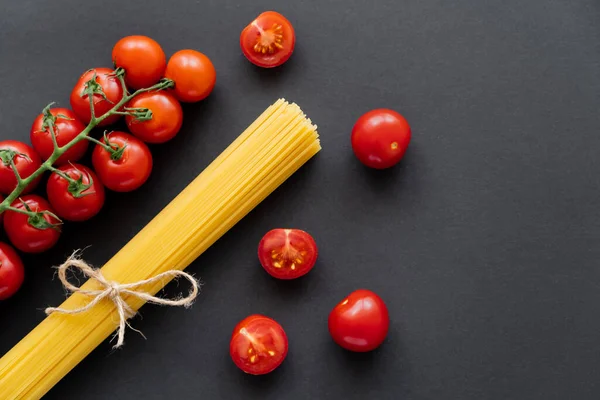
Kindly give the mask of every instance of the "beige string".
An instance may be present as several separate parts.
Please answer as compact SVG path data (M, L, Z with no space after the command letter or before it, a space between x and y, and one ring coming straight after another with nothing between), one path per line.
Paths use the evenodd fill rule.
M144 336L141 332L131 327L127 320L137 314L123 298L123 295L131 295L157 305L190 307L199 293L199 283L192 275L178 270L171 270L157 275L151 278L132 283L125 284L109 281L104 277L99 269L95 269L79 258L76 251L63 264L58 267L58 276L64 287L74 293L80 293L94 298L85 306L72 310L50 307L44 311L49 315L55 312L65 314L77 314L88 311L104 299L107 298L113 302L117 308L120 320L116 335L119 339L113 348L120 348L123 344L126 325ZM187 279L192 285L188 296L174 299L166 299L153 296L145 292L134 290L146 284L156 283L164 278L172 278L176 279L181 277ZM98 290L84 290L70 283L67 278L66 273L70 266L78 269L86 276L95 280L101 284L104 289Z

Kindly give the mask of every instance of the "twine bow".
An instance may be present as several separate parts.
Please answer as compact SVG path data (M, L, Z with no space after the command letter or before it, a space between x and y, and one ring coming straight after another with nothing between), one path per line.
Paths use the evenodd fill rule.
M132 327L127 321L137 314L122 297L126 295L131 295L150 303L169 306L183 306L187 308L192 305L199 292L199 283L192 275L178 270L171 270L157 275L151 278L132 283L124 284L107 280L98 269L93 268L84 261L77 257L77 251L58 267L58 277L65 288L74 293L80 293L94 298L85 306L71 310L60 308L51 307L44 309L47 315L54 313L71 314L78 314L88 311L104 299L107 298L115 304L119 315L119 326L116 333L118 339L116 344L113 348L118 348L123 345L126 326L142 335L140 331ZM174 299L166 299L153 296L146 292L135 290L141 286L158 282L164 278L172 278L176 279L181 277L187 279L192 285L188 296ZM66 273L70 266L78 269L86 276L97 281L104 288L99 290L84 290L70 283L67 278Z

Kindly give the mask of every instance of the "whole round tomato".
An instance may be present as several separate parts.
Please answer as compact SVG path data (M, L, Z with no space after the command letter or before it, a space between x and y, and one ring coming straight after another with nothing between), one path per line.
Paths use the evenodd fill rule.
M128 87L136 89L148 88L155 84L163 77L166 66L166 57L164 52L160 45L152 39L145 36L135 35L125 37L119 40L115 45L112 52L112 59L115 66L125 69L125 81Z
M233 361L240 369L249 374L256 375L266 374L274 370L282 363L286 356L288 351L288 340L284 330L277 322L272 319L262 315L255 314L246 318L235 326L230 343L230 354Z
M13 140L0 141L0 193L7 195L11 193L17 186L17 180L10 162L12 159L20 176L24 179L28 177L40 168L41 164L40 158L33 148L24 143ZM38 175L22 192L24 194L31 192L39 183L42 175Z
M292 24L282 15L273 11L268 11L261 14L242 31L240 37L240 43L242 51L245 56L249 61L258 66L268 68L275 67L281 65L287 61L293 53L295 45L295 33Z
M24 280L24 266L18 254L10 245L0 242L0 300L6 300L17 292L21 286Z
M52 108L47 115L42 114L38 115L34 122L30 131L30 139L33 147L43 160L47 160L53 153L54 147L50 130L47 125L44 126L45 119L54 121L54 132L56 136L56 142L60 148L71 141L86 128L77 118L74 112L65 108ZM88 147L88 140L81 140L70 148L54 162L57 165L62 165L70 162L75 162L81 159L84 155Z
M96 215L101 209L105 200L105 192L102 184L94 172L88 167L78 164L68 164L57 169L64 177L55 172L51 174L47 184L47 193L49 202L56 211L56 214L63 219L71 221L85 221ZM71 178L71 183L64 176Z
M54 213L54 211L45 199L37 195L30 194L17 199L12 205L12 207L37 213L34 217L14 211L9 210L5 211L4 222L4 227L8 237L12 244L18 249L23 252L30 253L38 253L46 251L55 245L60 236L59 220L44 211Z
M328 323L330 333L335 342L345 349L357 352L367 352L373 350L382 344L387 335L389 326L389 317L387 307L381 298L371 291L365 290L358 290L353 292L338 304L330 313Z
M279 279L294 279L306 274L314 267L318 254L318 249L314 240L311 235L304 231L297 229L273 229L266 234L259 243L258 250L258 256L261 264L266 271L272 276Z
M95 68L86 72L80 77L72 91L70 97L70 103L73 110L80 120L87 124L91 121L91 114L89 97L85 92L86 86L86 82L90 81L96 73L96 83L101 87L106 98L99 94L93 94L94 110L95 117L99 117L103 115L113 108L123 98L123 89L117 77L113 75L113 71L108 68ZM120 115L116 114L108 117L98 124L98 126L104 126L112 124L119 120Z
M216 71L210 59L204 54L194 50L180 50L171 56L166 68L165 77L175 82L174 93L178 100L184 102L195 102L205 99L212 91L216 82Z
M136 108L149 109L152 113L151 120L141 121L130 115L126 116L126 122L130 132L143 141L150 143L163 143L173 138L179 131L182 125L183 119L183 113L181 105L174 96L163 91L142 93L134 98L128 103L127 108Z
M132 191L140 187L149 178L152 168L152 156L149 149L146 144L139 139L133 136L123 132L116 131L108 134L103 143L107 144L113 149L109 152L105 147L98 145L94 148L92 155L92 164L98 176L102 182L108 189L119 192L127 192Z
M405 118L393 110L385 109L378 109L368 112L359 118L353 128L351 138L353 151L359 160L365 165L372 168L381 169L388 168L398 163L405 154L411 138L411 130L409 125Z

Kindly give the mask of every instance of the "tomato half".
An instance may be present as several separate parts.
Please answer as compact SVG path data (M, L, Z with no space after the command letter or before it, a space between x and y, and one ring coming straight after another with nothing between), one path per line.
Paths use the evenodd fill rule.
M365 165L372 168L381 169L388 168L398 163L405 154L411 138L411 130L409 125L405 118L393 110L385 109L378 109L368 112L359 118L353 128L351 138L353 151L358 159Z
M230 343L230 355L233 361L240 369L249 374L256 375L266 374L274 370L282 363L286 356L288 351L288 339L281 325L272 319L262 315L255 314L246 318L235 326Z
M56 214L63 219L71 221L82 221L87 220L96 215L101 209L105 200L105 192L102 184L94 172L88 167L78 164L68 164L57 169L62 174L72 179L71 183L62 176L55 172L51 174L47 184L47 193L49 202L56 211Z
M59 220L48 214L42 212L46 211L54 213L54 211L45 199L37 195L30 194L17 199L12 205L12 207L37 213L36 217L32 217L15 211L7 210L4 214L4 227L9 239L14 246L21 251L28 253L39 253L47 250L54 246L58 240L60 236Z
M216 71L210 59L204 54L194 50L187 49L176 52L169 60L165 73L165 77L175 82L174 93L178 100L184 102L195 102L205 99L212 91L216 82Z
M282 279L294 279L306 274L314 267L318 254L318 248L312 236L306 232L298 229L273 229L266 234L259 243L258 250L258 256L261 264L266 271L275 278Z
M18 254L10 245L0 242L0 300L6 300L17 292L21 286L24 280L24 266Z
M373 350L381 345L385 339L387 335L389 327L389 316L387 307L381 298L373 292L361 289L353 292L333 308L329 316L328 323L329 331L335 342L345 349L357 352L365 352Z
M92 164L98 176L106 188L119 192L128 192L139 188L149 178L152 168L152 156L147 145L139 139L126 133L115 131L107 135L108 141L103 138L103 143L108 143L114 150L109 152L107 149L99 145L94 148L92 155Z
M295 33L292 24L282 15L273 11L268 11L261 14L242 31L240 37L240 43L243 53L249 61L258 66L267 68L274 67L281 65L289 59L293 52L295 45Z
M44 126L45 119L52 119L54 122L54 131L58 146L61 147L72 141L75 137L86 128L77 118L74 112L69 109L63 108L52 108L47 115L42 114L38 115L34 122L30 131L30 139L33 147L43 160L47 160L52 155L54 148L51 134L48 126ZM84 155L88 147L88 140L81 140L70 148L54 162L58 165L66 164L70 161L75 162L81 159Z
M91 80L96 73L96 83L101 87L106 98L99 94L93 94L94 108L94 115L98 117L102 116L114 107L123 98L123 89L117 77L113 75L113 71L108 68L95 68L86 72L80 77L72 91L70 97L70 103L73 110L81 121L87 124L91 121L91 113L88 95L84 93L87 82ZM116 114L105 119L97 126L104 126L112 124L119 120L120 115Z
M26 144L15 140L6 140L0 142L0 193L7 195L11 193L17 186L17 180L11 165L11 159L12 159L21 178L27 178L41 167L41 159L34 149ZM40 175L24 189L23 194L31 192L39 183L41 176Z
M115 44L112 53L112 59L115 66L125 69L125 81L128 87L135 89L139 89L151 87L155 84L163 77L166 66L166 57L164 51L158 43L149 37L138 35L124 37Z
M150 143L163 143L173 138L179 131L182 125L183 119L183 113L181 105L174 96L169 93L163 91L143 93L135 97L127 104L126 108L134 108L149 109L152 113L151 120L141 121L130 115L126 116L126 122L130 132L143 141Z

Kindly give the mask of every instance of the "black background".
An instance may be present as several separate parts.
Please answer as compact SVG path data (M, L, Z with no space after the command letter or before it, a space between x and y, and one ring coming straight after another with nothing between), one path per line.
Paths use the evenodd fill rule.
M273 101L282 96L298 103L319 127L324 150L188 268L206 283L200 298L191 310L147 306L133 323L149 340L128 331L124 350L113 353L105 342L47 394L49 399L240 399L600 399L600 210L600 123L600 3L595 0L501 0L173 1L2 1L0 19L0 138L27 140L33 119L50 100L68 107L68 95L78 76L90 67L109 66L112 46L123 35L146 34L160 42L168 55L183 47L200 50L211 58L217 70L217 88L206 102L185 106L184 128L172 142L152 147L156 165L149 183L132 194L110 194L101 216L83 224L66 224L60 244L44 255L25 257L28 278L18 295L0 305L0 354L4 354L43 318L43 307L60 303L65 295L50 266L59 264L74 249L91 245L84 258L99 267L127 242ZM362 287L377 291L388 304L392 326L386 343L372 354L350 354L331 343L326 322L330 309L349 292ZM354 122L364 111L385 106L403 113L413 127L413 141L400 167L380 172L364 169L352 154L349 137ZM227 352L233 325L250 313L262 313L277 319L289 333L290 354L280 369L265 377L246 376L233 365ZM297 227L312 232L320 247L320 258L313 272L296 282L271 280L256 261L256 246L265 231L275 227ZM240 30L266 8L280 11L294 23L298 47L288 63L274 70L255 69L241 54L238 43ZM172 284L166 294L178 292Z

